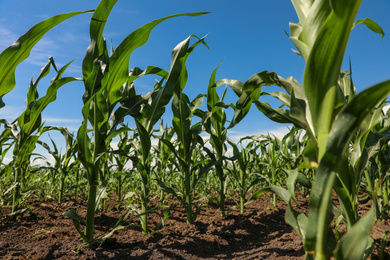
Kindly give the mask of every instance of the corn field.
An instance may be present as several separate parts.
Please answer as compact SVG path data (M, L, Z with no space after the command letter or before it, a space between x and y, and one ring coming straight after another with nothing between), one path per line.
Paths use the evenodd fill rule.
M232 78L217 78L220 65L208 74L208 86L198 87L200 93L191 101L186 87L190 71L185 64L201 48L208 48L207 38L190 34L172 49L169 69L151 65L144 68L130 67L131 55L148 42L153 29L166 21L180 17L196 20L199 16L212 15L206 12L176 14L152 21L133 31L115 47L104 38L106 22L118 0L101 0L95 10L64 13L38 23L0 54L0 98L12 91L17 83L15 71L45 34L64 21L77 16L90 15L90 42L82 61L81 78L65 76L72 61L60 68L51 56L28 88L25 111L11 122L1 118L0 138L2 161L7 156L13 157L10 163L0 163L0 213L2 226L16 222L30 209L31 198L61 203L80 199L88 204L85 212L81 213L74 207L63 213L64 218L72 222L78 235L74 239L81 239L76 252L86 247L95 248L119 232L131 228L126 221L131 215L137 218L137 230L148 237L163 231L166 222L178 208L183 210L188 227L195 224L203 209L212 204L217 206L221 218L228 218L233 209L244 215L248 206L263 197L268 198L274 208L285 202L284 220L300 237L305 259L390 259L388 231L384 232L381 241L376 241L370 236L374 224L390 219L390 113L386 108L390 90L390 80L377 83L358 93L352 78L352 62L349 70L341 70L351 30L362 25L384 38L385 34L380 26L369 18L357 21L356 16L362 0L292 0L299 22L289 24L288 36L305 65L302 83L291 77L283 78L275 72L262 71L243 81ZM83 118L77 131L73 133L65 127L47 126L41 114L51 102L56 102L58 90L73 82L82 82L85 89L81 114ZM280 139L271 133L247 136L235 141L228 133L247 116L250 110L257 110L273 122L289 125L290 132ZM96 214L103 212L112 200L126 210L104 235L97 235L95 228ZM136 80L152 75L156 80L152 92L142 95ZM66 146L62 150L52 138L49 143L42 140L42 134L60 133ZM54 75L44 95L39 96L40 82L49 75ZM54 159L55 164L35 152L38 147L47 151ZM303 211L295 205L302 199L308 199L308 212ZM283 105L275 108L263 99L266 95ZM161 222L152 224L147 220L154 214L159 216ZM363 204L371 208L364 216L358 213ZM226 100L227 93L234 93L236 101ZM163 117L167 111L171 112L172 118ZM267 92L271 85L277 91ZM47 163L34 164L38 159ZM8 106L1 100L1 107Z

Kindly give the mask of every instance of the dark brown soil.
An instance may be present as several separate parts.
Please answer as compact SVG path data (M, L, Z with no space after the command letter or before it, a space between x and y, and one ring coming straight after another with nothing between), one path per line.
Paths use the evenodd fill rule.
M36 199L30 200L31 210L16 220L10 221L3 221L0 226L0 259L7 259L303 259L304 252L300 238L289 225L284 222L285 203L280 200L274 209L268 197L264 196L253 203L246 206L245 214L240 214L238 209L233 209L227 218L222 218L216 206L204 207L193 225L187 225L184 211L179 203L174 209L170 218L166 220L165 227L153 236L143 235L140 229L134 226L116 232L99 247L95 249L87 247L82 247L77 255L73 250L82 243L72 221L61 214L75 207L80 215L85 216L86 206L84 202L68 202L60 204L56 202L41 202ZM96 215L95 224L95 230L96 236L112 228L125 211L116 209L117 202L108 200L106 210ZM389 229L390 222L383 221L375 226L373 232L373 239L380 239L384 231ZM149 215L150 226L152 227L161 219L156 215ZM301 200L296 207L301 211L305 211L307 207L307 200ZM126 224L139 224L138 219L131 215L125 220ZM2 212L3 216L9 212L10 208L3 208Z

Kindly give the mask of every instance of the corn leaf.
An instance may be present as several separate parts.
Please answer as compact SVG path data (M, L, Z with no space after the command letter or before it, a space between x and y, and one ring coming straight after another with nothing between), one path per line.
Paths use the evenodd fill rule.
M170 101L172 97L175 90L176 84L180 77L183 68L185 68L185 60L188 56L188 49L191 36L186 39L177 45L174 49L171 56L171 69L168 76L167 81L164 87L160 87L153 92L150 97L150 102L147 102L151 105L146 105L143 111L143 124L146 130L151 133L155 124L161 117L165 112L165 107Z
M288 202L286 210L285 219L286 223L288 223L298 234L301 237L302 241L305 241L305 232L307 228L308 218L307 216L293 209L290 202Z
M110 56L110 72L107 78L106 76L103 84L107 87L109 94L109 99L111 104L115 104L120 98L120 87L128 80L129 64L130 56L133 51L147 42L152 29L162 22L166 20L174 17L183 16L199 16L208 13L206 12L201 12L197 13L186 13L173 15L158 19L147 24L143 26L136 30L126 37L116 49L114 53ZM174 61L177 58L173 58Z
M361 1L349 0L344 1L331 1L332 7L333 8L325 22L320 19L316 28L321 28L316 38L307 61L304 76L304 88L308 102L315 135L318 139L320 152L319 155L321 157L325 149L326 141L331 125L333 118L333 111L336 99L336 88L345 51L356 13L360 5ZM320 13L327 14L328 10L329 1L316 1L323 7L325 11Z
M0 107L5 106L1 99L2 96L9 92L14 88L16 83L15 78L15 72L16 68L21 62L29 57L31 50L47 32L57 25L66 20L76 15L91 12L91 11L80 11L76 12L72 12L70 13L57 15L50 18L37 24L30 29L23 35L13 44L3 51L0 55Z
M313 251L317 242L317 252L324 253L327 243L329 219L325 221L327 213L329 209L332 188L335 180L335 173L340 166L342 155L347 148L349 143L353 136L359 128L361 124L374 108L390 94L390 80L388 80L373 86L356 95L354 99L341 110L333 125L332 129L329 135L326 152L320 163L312 189L313 191L310 199L309 222L308 226L310 227L307 231L305 245L306 251ZM343 175L343 172L338 173Z
M63 73L66 69L71 63L71 62L62 67L58 72L56 76L51 82L49 87L45 95L37 100L32 107L26 109L26 111L19 117L18 121L21 128L22 133L28 136L34 132L38 128L40 124L42 111L47 107L47 105L56 100L57 90L64 85L70 82L78 80L78 79L72 77L68 77L60 78ZM29 115L26 117L27 113Z
M86 92L83 97L85 101L89 99L92 95L98 91L98 89L94 89L100 84L95 83L101 80L102 74L98 78L99 73L98 72L104 68L95 63L95 59L103 56L105 49L105 42L103 36L103 32L109 15L112 9L118 0L102 0L94 12L90 22L90 44L87 50L82 64L82 68L84 83L86 90ZM105 66L107 66L108 61L105 61Z
M366 252L367 248L371 239L370 237L372 226L373 228L374 222L375 210L371 209L367 214L367 215L360 220L350 229L346 235L341 238L340 242L335 250L334 255L335 255L335 259L352 260L358 259L362 259Z
M358 20L356 21L353 26L354 27L358 25L365 25L371 30L376 33L381 34L382 41L385 35L385 34L383 30L376 22L369 18L364 18L366 19Z
M265 187L267 188L263 188L254 193L246 203L247 204L251 203L258 199L260 196L267 192L271 192L277 195L283 199L286 203L289 203L291 199L291 196L289 192L285 189L281 187Z

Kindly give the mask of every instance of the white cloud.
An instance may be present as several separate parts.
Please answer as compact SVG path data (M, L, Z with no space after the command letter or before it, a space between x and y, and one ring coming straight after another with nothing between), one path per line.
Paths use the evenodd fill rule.
M45 121L48 123L77 123L81 124L82 119L81 118L79 119L71 119L59 118L49 117L45 117L44 120Z
M233 130L228 131L228 137L234 141L236 143L238 143L242 138L255 135L266 135L270 134L275 136L280 139L282 139L286 134L290 132L290 130L291 126L284 126L286 125L278 127L272 129L264 130L260 130L257 132L245 132L241 131Z
M0 118L5 119L10 122L11 122L21 115L20 114L25 110L25 107L23 106L18 106L6 105L6 106L0 109Z
M68 131L73 132L77 132L79 129L81 125L82 119L71 119L59 118L49 117L45 117L41 119L45 122L45 126L49 126L50 125L64 127L68 129Z
M386 114L389 109L390 109L390 105L387 105L382 108L384 109L382 109L385 114Z
M32 158L32 161L31 165L34 166L54 166L55 164L55 160L53 156L48 153L43 153L41 154L46 160L39 158L35 160L33 160L35 158ZM39 150L39 148L35 149L38 150Z
M2 160L3 165L4 164L9 164L12 160L12 158L7 156Z
M114 150L118 150L119 146L118 148L118 142L116 141L111 141L110 143L110 147Z
M18 39L18 35L17 35L8 29L4 28L0 26L0 49L2 50L6 48L12 44Z
M51 39L43 38L37 43L31 51L29 58L25 60L27 63L41 67L45 66L50 56L55 56L59 48L57 43ZM61 67L60 64L55 64L59 67Z

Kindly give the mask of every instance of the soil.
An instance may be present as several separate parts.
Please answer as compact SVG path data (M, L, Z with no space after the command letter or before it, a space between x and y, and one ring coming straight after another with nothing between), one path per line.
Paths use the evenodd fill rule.
M171 217L166 220L164 228L152 236L143 234L138 226L140 221L132 215L125 219L125 224L134 224L122 230L117 231L96 248L91 248L87 246L81 247L77 254L73 251L82 243L71 219L64 217L63 213L73 208L77 209L78 214L85 217L86 203L80 201L70 201L61 203L42 201L36 198L29 201L30 209L15 220L4 220L4 216L11 210L7 207L2 209L3 220L0 226L0 259L7 259L304 259L304 252L301 240L294 230L284 221L286 204L280 200L274 208L268 196L262 196L256 201L246 206L244 214L240 214L238 208L233 208L227 218L222 218L216 205L204 206L194 224L190 225L186 224L186 215L180 203L173 209ZM118 202L111 200L106 203L106 209L95 216L95 235L103 234L112 228L125 211L124 207L117 209ZM390 221L382 221L374 226L372 236L378 243L384 232L390 228ZM302 199L294 206L302 212L307 211L307 199ZM149 215L149 223L152 228L162 219L156 214ZM231 207L233 203L228 203L227 207ZM368 208L362 208L363 213Z

